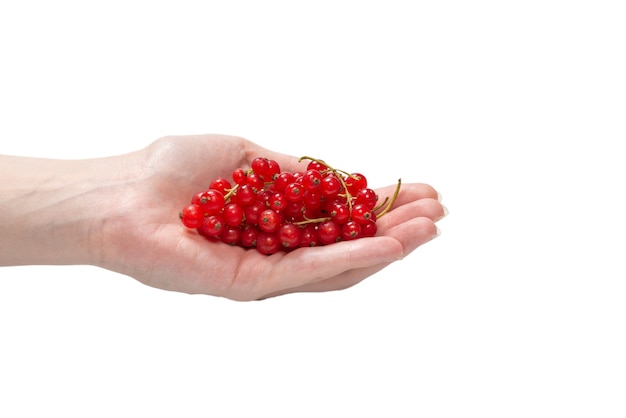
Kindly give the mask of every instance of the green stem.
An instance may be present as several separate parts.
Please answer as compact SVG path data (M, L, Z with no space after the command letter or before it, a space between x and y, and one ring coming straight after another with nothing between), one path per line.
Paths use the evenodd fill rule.
M229 199L235 192L239 186L239 184L235 184L232 188L228 190L228 192L224 197L225 201Z
M401 179L398 179L398 182L395 190L393 195L391 199L383 211L378 214L377 215L377 219L381 218L383 216L390 210L396 199L399 193L401 186Z
M314 223L320 223L331 219L330 217L316 218L311 219L305 217L305 220L296 222L293 222L293 224L299 226Z
M389 201L389 197L385 197L385 199L378 205L372 209L373 212L377 212Z

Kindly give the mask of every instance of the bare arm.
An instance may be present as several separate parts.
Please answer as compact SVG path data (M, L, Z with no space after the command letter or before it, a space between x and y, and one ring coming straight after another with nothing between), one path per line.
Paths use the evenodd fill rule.
M0 265L57 264L90 264L125 274L153 287L190 293L203 293L238 300L254 300L291 292L337 290L352 286L393 262L402 258L437 235L436 221L445 215L445 209L437 199L437 192L430 185L405 183L393 209L379 221L379 231L376 237L343 242L316 248L302 248L286 254L262 255L255 251L207 242L204 238L185 229L178 218L178 212L194 193L207 185L207 180L229 173L235 168L248 166L255 156L264 156L277 160L285 169L296 171L299 166L296 158L268 150L242 138L220 135L164 137L144 149L124 155L88 160L52 160L6 156L0 156L0 214ZM389 185L380 195L390 195L395 185Z
M123 188L128 171L122 166L126 158L107 158L92 160L60 160L7 156L1 155L0 160L0 211L1 215L0 230L0 265L57 264L93 264L99 257L98 229L111 209L112 200L110 195L116 187Z

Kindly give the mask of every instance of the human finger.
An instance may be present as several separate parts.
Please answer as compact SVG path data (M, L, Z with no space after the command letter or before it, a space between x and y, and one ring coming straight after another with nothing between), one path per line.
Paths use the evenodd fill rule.
M371 267L380 264L389 263L402 258L404 249L402 244L392 237L380 236L335 243L324 246L298 249L280 258L273 267L272 272L263 283L263 288L260 293L265 295L280 292L286 289L296 288L337 276L349 270Z
M340 290L354 286L364 280L385 268L394 261L375 264L365 267L350 269L342 272L337 275L327 279L306 283L301 285L288 288L266 295L266 298L290 293L303 292L320 292ZM396 226L387 231L387 236L393 238L402 245L404 258L417 248L438 236L439 231L430 218L417 218Z
M439 200L439 193L430 185L422 183L401 183L399 192L394 203L393 208L416 200L427 198ZM382 199L392 197L397 186L397 185L390 185L375 189L377 194L378 194L380 202L378 203L382 203Z
M407 221L414 218L424 217L436 221L442 219L447 213L446 208L436 200L429 198L425 198L406 203L388 212L379 218L377 221L378 230L382 232L387 228Z
M347 289L356 285L388 266L390 263L381 263L376 265L362 268L348 270L335 277L314 282L295 287L284 289L264 296L263 299L269 298L292 293L317 292L322 292L335 291Z

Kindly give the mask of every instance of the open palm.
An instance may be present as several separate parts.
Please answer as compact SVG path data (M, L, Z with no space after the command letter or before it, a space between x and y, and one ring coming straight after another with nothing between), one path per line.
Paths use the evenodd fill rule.
M141 151L124 156L122 165L132 174L121 192L111 199L111 215L104 233L107 248L100 261L101 266L130 276L149 286L181 292L210 294L236 300L255 300L292 292L340 290L354 285L393 262L402 258L437 234L435 222L444 215L444 209L437 199L437 193L431 186L423 184L404 184L392 210L379 220L377 237L340 242L331 245L298 249L288 253L277 253L269 256L235 246L210 244L200 235L183 227L177 214L194 193L207 187L211 180L251 164L253 157L262 156L276 160L283 170L294 171L302 170L306 163L298 163L297 158L268 150L242 138L222 135L163 137ZM396 185L377 190L380 196L391 196Z

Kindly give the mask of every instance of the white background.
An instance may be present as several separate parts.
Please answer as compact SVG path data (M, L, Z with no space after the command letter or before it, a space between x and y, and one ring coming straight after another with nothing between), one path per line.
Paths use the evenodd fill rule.
M224 133L243 136L269 148L295 155L315 155L343 168L366 173L373 186L418 180L438 188L451 214L439 223L443 235L361 284L341 292L287 296L261 302L242 303L206 296L191 296L152 289L124 276L88 266L0 268L0 417L244 417L255 416L290 417L626 417L626 305L624 159L626 101L625 16L617 1L431 2L155 1L57 2L0 1L0 153L61 158L97 157L132 151L168 134Z

